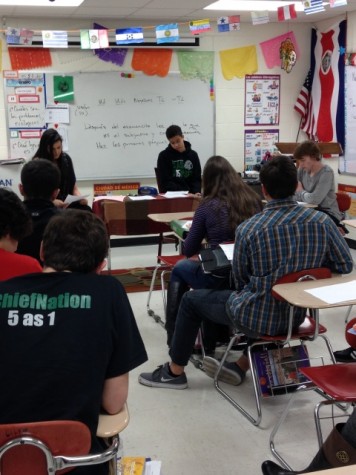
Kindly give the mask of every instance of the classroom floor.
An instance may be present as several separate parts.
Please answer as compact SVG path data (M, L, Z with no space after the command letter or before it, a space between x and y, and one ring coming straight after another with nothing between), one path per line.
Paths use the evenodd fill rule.
M130 414L130 423L122 435L124 455L149 457L162 461L162 475L257 475L262 473L260 467L262 461L273 458L269 449L269 436L274 424L290 396L286 395L262 400L262 422L260 427L253 426L217 392L211 379L190 363L186 369L189 384L189 388L181 391L177 390L148 388L139 384L137 378L139 373L153 370L159 365L169 360L164 329L146 314L147 292L128 294L140 330L149 356L149 361L131 373L128 403ZM311 390L298 394L293 407L275 442L277 448L293 469L300 470L306 467L317 450L317 442L313 417L314 404L321 398ZM113 268L121 268L155 265L157 245L114 248L112 252ZM346 347L344 336L344 319L347 308L321 311L321 322L328 327L328 335L335 351ZM234 395L244 402L247 408L253 409L252 388L252 378L248 377L240 387L228 386ZM310 343L308 347L312 358L318 362L321 356L326 356L325 345L319 342ZM153 294L151 305L157 313L163 316L161 293L156 290ZM165 253L174 253L174 249L166 245ZM356 251L351 252L356 263ZM356 316L356 307L350 317ZM330 430L327 426L324 433Z

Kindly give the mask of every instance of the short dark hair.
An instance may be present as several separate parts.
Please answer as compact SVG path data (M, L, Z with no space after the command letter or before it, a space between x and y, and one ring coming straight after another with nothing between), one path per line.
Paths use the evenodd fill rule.
M182 130L179 126L175 125L170 125L166 130L166 136L168 140L176 136L183 136L183 134Z
M260 172L260 180L269 195L274 199L283 199L291 196L295 193L298 181L297 178L297 170L291 158L284 155L279 155L266 163L262 168Z
M108 249L108 237L105 225L101 219L90 211L74 210L66 210L50 219L43 236L42 255L44 266L53 268L57 271L68 271L84 273L88 273L95 272L98 267L103 261L107 255Z
M32 220L19 197L12 191L4 188L0 188L0 238L2 238L9 234L12 239L19 241L28 235L32 232Z
M25 197L30 199L39 198L50 200L54 191L60 187L60 172L58 167L50 161L45 159L38 159L27 162L23 167L21 173L21 182L23 186L23 190Z
M311 140L307 140L299 144L296 148L294 152L293 156L295 160L299 160L303 158L303 156L309 156L319 161L321 160L321 152L319 147L316 142L315 142Z

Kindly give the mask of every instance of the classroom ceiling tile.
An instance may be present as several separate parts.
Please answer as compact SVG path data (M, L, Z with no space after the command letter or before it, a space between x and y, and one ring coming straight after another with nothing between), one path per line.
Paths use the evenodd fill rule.
M109 21L118 19L126 21L142 22L149 21L158 24L162 22L175 22L217 17L221 16L240 15L241 22L251 23L250 11L241 12L237 10L204 10L203 8L214 2L211 0L168 0L84 0L81 6L73 8L65 7L55 8L55 15L56 19L67 18L73 18L90 20L91 22L105 19ZM31 7L1 6L0 15L10 21L10 17L52 17L56 0L48 2L48 7ZM292 21L313 23L344 15L348 12L356 11L356 0L348 0L348 5L336 8L332 8L327 4L324 12L308 15L303 12L298 13L298 18ZM270 22L277 22L277 16L276 12L270 12ZM239 0L235 0L238 7Z

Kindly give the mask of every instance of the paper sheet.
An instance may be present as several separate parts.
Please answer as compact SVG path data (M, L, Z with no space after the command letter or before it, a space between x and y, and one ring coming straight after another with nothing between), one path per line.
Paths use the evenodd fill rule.
M156 199L153 196L147 195L143 195L139 196L128 196L129 199L133 201L151 200Z
M219 245L220 247L224 252L226 256L229 261L232 261L233 257L233 255L234 243L230 243L228 244L221 244Z
M83 196L70 195L69 193L64 201L64 203L67 205L69 205L75 202L79 201L88 197L90 195L81 195Z
M102 196L98 196L94 198L94 202L105 200L116 201L123 202L127 196L128 195L104 195Z
M348 282L307 290L305 291L321 300L329 304L333 304L341 302L345 302L356 299L356 280Z
M188 191L169 191L161 195L167 198L185 197L187 197L188 193Z

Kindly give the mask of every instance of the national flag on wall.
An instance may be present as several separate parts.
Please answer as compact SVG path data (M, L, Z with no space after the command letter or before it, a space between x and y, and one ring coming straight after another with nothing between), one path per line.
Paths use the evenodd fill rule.
M277 12L278 21L285 21L297 18L297 14L295 10L295 4L289 4L291 5L281 6L283 7L278 7Z
M156 38L157 44L164 43L168 43L175 42L179 41L179 35L178 24L176 23L171 23L173 24L162 25L158 25L156 28Z
M42 31L42 37L43 47L46 48L68 48L68 35L67 31Z
M326 10L325 9L323 5L323 0L305 0L304 2L303 0L304 12L307 14L311 14L319 12Z
M333 8L347 5L347 0L330 0L330 8Z
M237 31L240 30L240 18L239 14L234 16L229 16L219 17L217 20L218 31L221 32Z
M346 40L346 20L344 20L325 33L312 28L311 52L311 84L309 104L310 112L309 124L305 123L302 128L312 139L316 139L321 142L339 142L344 150L345 134L345 121L344 96L345 84L344 73L345 69L344 56L341 52L345 46Z
M116 29L116 44L142 43L144 40L143 32L143 28L138 27L136 28L135 28Z
M311 139L313 139L314 121L311 92L312 84L312 74L310 69L301 90L294 105L294 108L301 116L300 130L304 130Z
M196 20L190 21L189 26L190 30L192 34L198 34L212 30L211 29L210 20L208 19L204 19L202 20Z
M106 29L93 29L89 30L80 30L81 49L94 49L107 48L109 47L108 32Z
M34 31L23 28L20 29L16 28L8 27L5 32L6 36L6 40L7 44L13 44L20 45L18 44L27 45L31 45L33 39Z
M252 11L251 14L252 23L254 26L257 25L262 24L269 23L269 16L268 11Z

